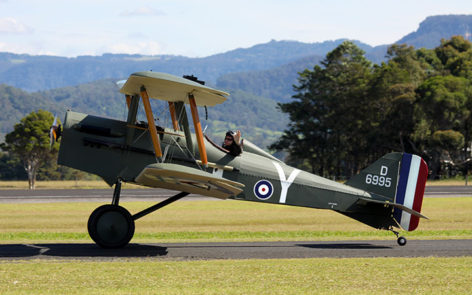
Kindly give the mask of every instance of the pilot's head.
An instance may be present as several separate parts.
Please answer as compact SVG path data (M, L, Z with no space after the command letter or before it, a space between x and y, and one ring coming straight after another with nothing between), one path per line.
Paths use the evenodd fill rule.
M236 134L232 131L231 130L227 131L225 136L224 143L227 146L231 145L234 141L234 134Z

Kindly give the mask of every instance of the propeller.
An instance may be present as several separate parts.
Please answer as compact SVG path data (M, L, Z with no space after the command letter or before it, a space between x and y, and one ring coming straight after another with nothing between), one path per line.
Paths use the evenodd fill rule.
M58 141L61 135L62 131L61 124L58 124L57 115L55 115L53 124L52 125L49 132L50 138L50 145L52 149L53 144Z

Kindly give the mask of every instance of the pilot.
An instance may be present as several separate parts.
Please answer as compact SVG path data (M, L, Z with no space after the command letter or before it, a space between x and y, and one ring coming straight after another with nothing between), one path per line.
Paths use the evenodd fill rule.
M224 142L222 146L224 149L228 150L230 155L236 156L240 155L242 151L241 133L239 129L235 132L228 130L225 136Z

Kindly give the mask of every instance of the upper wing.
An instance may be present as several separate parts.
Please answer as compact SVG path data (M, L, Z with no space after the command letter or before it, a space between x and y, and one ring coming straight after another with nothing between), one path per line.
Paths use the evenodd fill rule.
M188 104L189 102L188 97L189 93L194 95L197 106L212 106L223 103L229 95L228 93L202 85L193 81L183 78L164 73L154 72L147 71L149 72L139 72L131 74L120 90L120 92L129 95L135 95L139 94L143 85L148 93L149 97L173 102L182 101Z
M135 183L143 185L153 187L163 188L197 194L224 199L237 195L242 192L244 184L223 178L215 177L213 174L193 168L181 165L166 163L157 163L146 166L136 178Z

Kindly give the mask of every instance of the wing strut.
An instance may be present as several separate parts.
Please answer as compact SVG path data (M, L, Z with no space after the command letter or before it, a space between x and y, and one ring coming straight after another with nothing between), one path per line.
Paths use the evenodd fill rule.
M145 87L143 85L141 88L141 95L148 123L148 127L151 137L154 148L155 154L159 161L162 157L162 152L159 139L154 121L154 119L151 107L149 100L149 97Z
M206 150L203 138L203 134L200 121L196 104L193 94L189 93L188 96L190 104L193 121L199 150L200 156L201 161L204 167L208 167L208 162Z
M131 101L131 96L129 95L125 95L126 99L126 101L128 109L130 109Z
M169 105L169 109L173 125L174 131L178 131L179 129L179 127L176 115L176 111L175 107L174 102L169 101L168 103Z

